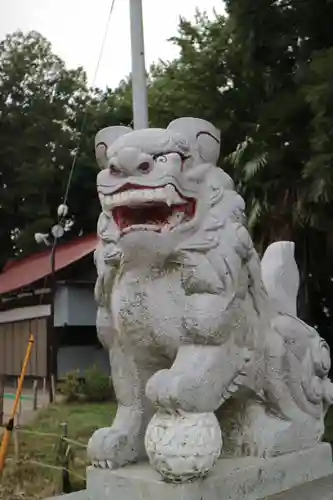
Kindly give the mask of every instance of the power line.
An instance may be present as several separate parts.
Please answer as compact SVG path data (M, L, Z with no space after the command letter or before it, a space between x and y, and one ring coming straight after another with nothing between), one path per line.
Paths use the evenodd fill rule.
M64 205L67 205L68 196L72 179L80 149L81 142L83 133L86 125L88 110L88 106L87 104L79 135L79 140L73 160L69 174L65 192L63 200ZM116 0L112 0L111 3L108 16L106 23L104 34L98 58L93 80L92 87L95 87L97 77L105 46L111 19L113 13Z

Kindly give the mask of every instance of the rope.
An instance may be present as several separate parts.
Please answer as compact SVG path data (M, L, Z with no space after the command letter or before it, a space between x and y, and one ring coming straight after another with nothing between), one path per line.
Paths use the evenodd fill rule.
M22 429L17 427L14 429L21 434L36 435L42 437L49 437L56 438L63 441L76 446L86 449L87 445L79 441L74 440L61 435L56 433L49 433L37 431L31 431L26 429Z
M88 104L86 107L84 116L79 134L79 140L70 170L66 188L63 203L66 206L67 202L70 187L80 148L83 133L86 125L88 110ZM99 69L107 37L109 26L114 9L115 4L115 0L112 0L110 7L103 38L95 71L93 79L92 87L94 87Z
M87 449L87 445L83 443L69 438L63 437L60 438L63 440L63 441L78 447L80 447L84 449Z
M64 467L48 464L43 462L39 462L34 460L27 460L23 459L18 461L12 458L7 458L5 463L13 463L18 464L16 463L29 464L59 471L63 471L64 470L75 476L81 480L86 482L86 478L78 474L71 469L68 469Z

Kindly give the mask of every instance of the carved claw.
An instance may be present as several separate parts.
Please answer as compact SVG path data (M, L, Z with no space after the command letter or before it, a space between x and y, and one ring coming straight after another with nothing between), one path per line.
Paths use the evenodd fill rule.
M243 372L238 375L222 394L221 397L221 404L228 400L240 387L244 381L246 377L246 373L243 373Z
M93 466L98 468L109 469L116 469L130 463L136 462L142 455L143 442L141 447L140 445L138 437L129 435L123 430L118 430L110 428L102 428L95 432L89 441L87 452Z
M94 461L92 462L92 466L95 468L99 468L112 470L118 467L115 467L113 462L109 460L102 460L100 461Z

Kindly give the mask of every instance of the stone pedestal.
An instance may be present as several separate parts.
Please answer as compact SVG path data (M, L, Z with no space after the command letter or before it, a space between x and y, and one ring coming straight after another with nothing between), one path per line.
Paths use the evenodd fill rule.
M333 468L331 446L323 442L314 448L269 459L252 458L254 457L235 459L221 459L210 476L203 480L178 485L168 484L162 481L159 476L148 464L128 466L114 471L93 468L89 467L87 471L87 500L240 500L333 500Z

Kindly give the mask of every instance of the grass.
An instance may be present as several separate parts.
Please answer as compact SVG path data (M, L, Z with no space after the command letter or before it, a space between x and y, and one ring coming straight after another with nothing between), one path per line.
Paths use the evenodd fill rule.
M55 404L40 412L32 425L26 426L24 430L40 433L49 433L59 435L43 436L21 432L19 441L20 447L20 464L12 460L8 461L1 480L0 493L0 500L43 500L48 497L61 493L61 471L36 465L28 462L30 460L52 465L59 465L59 445L62 432L61 424L65 421L68 425L68 437L86 445L93 431L98 428L110 425L115 412L115 405L109 403L105 404ZM86 451L84 447L73 446L73 460L70 467L77 475L71 474L71 482L74 490L85 488ZM7 457L13 459L14 455L14 447L12 443Z

